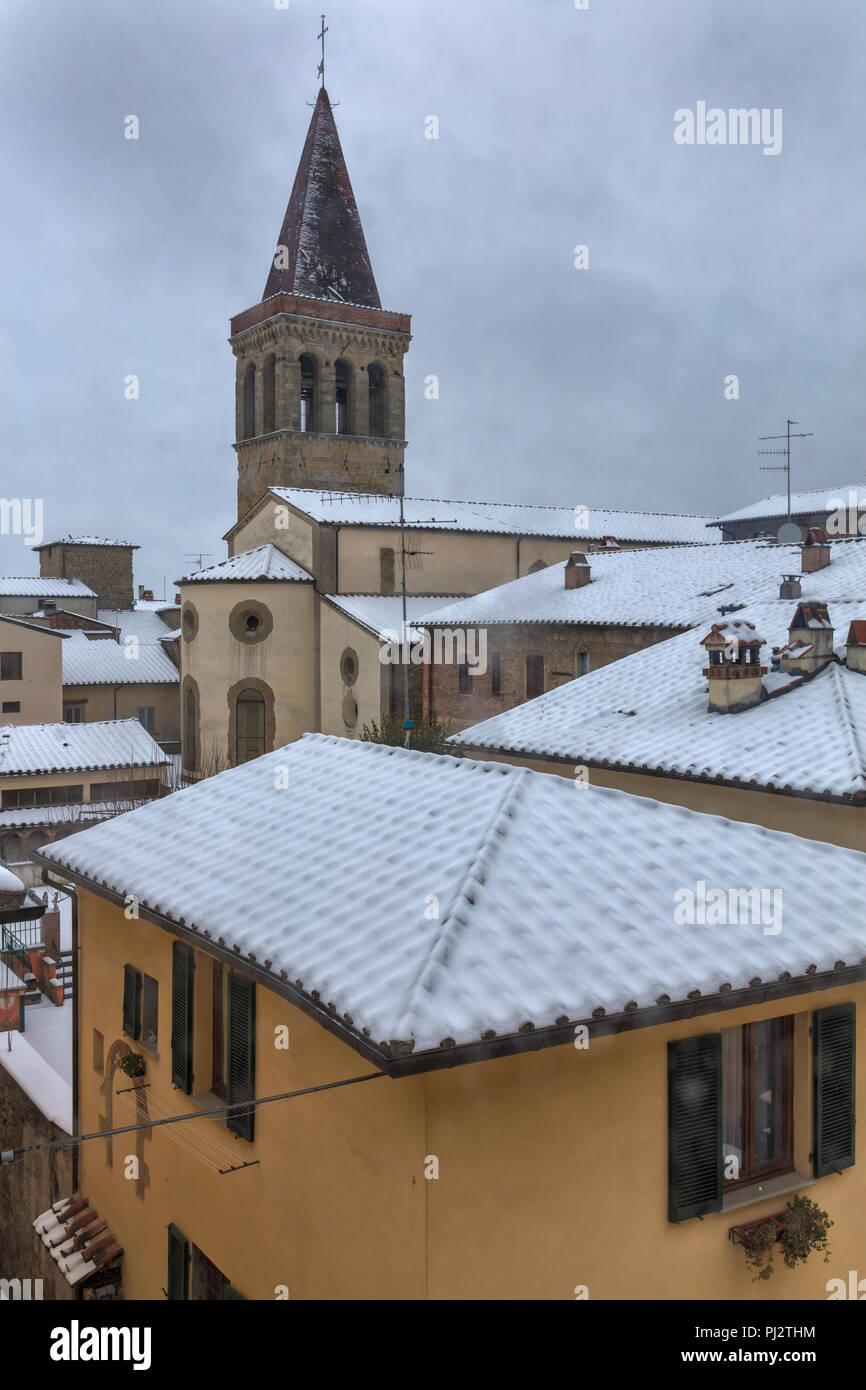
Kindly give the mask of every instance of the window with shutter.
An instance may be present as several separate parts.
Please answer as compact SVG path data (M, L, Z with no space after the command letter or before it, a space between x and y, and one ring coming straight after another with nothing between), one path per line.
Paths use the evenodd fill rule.
M227 1089L229 1106L255 1097L255 984L232 972L228 977L227 1042ZM228 1114L227 1127L240 1136L252 1142L254 1135L254 1109Z
M722 1209L722 1042L720 1034L708 1034L668 1043L669 1167L669 1220L676 1223Z
M125 964L124 969L122 1031L124 1035L137 1040L140 1034L142 977L140 973L133 965Z
M190 1249L189 1244L182 1232L171 1223L168 1228L167 1294L168 1300L187 1300L189 1296L189 1277Z
M814 1176L820 1177L853 1165L855 1150L855 1006L851 1003L814 1012L813 1024Z
M192 1092L193 1072L193 1003L194 951L176 940L172 946L172 1023L171 1027L172 1083L188 1094Z

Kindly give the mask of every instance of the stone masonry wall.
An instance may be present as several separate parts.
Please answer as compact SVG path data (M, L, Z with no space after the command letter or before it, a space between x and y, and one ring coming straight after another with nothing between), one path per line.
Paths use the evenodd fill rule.
M134 604L133 577L133 547L95 546L80 545L71 546L60 543L40 550L40 577L76 578L86 584L98 594L100 609L132 609Z
M460 693L458 668L453 665L433 665L428 679L426 709L431 706L437 717L451 721L455 732L519 705L526 700L526 658L531 655L542 656L544 663L544 690L549 691L577 677L579 670L579 652L587 653L589 672L673 636L685 629L582 625L556 626L492 625L487 628L487 671L473 679L471 693ZM494 652L500 652L501 694L493 695L491 689Z

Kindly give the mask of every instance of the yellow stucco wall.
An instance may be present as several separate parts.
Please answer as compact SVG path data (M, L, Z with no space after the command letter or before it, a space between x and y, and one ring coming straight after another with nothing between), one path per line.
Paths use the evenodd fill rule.
M292 508L270 499L241 524L229 540L229 555L237 555L265 544L272 544L308 571L312 573L314 523L299 514Z
M589 784L610 787L701 812L716 815L866 852L866 807L849 806L802 797L727 787L710 782L706 783L589 768L588 775ZM499 761L573 779L576 765L520 755L513 756L478 750L466 754L481 761Z
M21 725L58 722L62 719L62 649L64 638L7 622L0 622L0 652L21 652L21 680L0 680L0 703L20 703L20 711L0 713L0 724Z
M738 1210L673 1225L667 1219L667 1041L759 1019L792 1014L797 1018L795 1136L798 1165L805 1168L811 1143L810 1011L851 1000L858 1005L858 1103L865 1104L866 984L860 984L591 1041L587 1050L567 1046L395 1081L386 1078L266 1107L258 1114L253 1145L234 1137L218 1121L198 1121L186 1136L155 1130L142 1140L125 1136L112 1139L113 1167L106 1166L107 1140L81 1146L81 1188L124 1245L124 1297L161 1300L166 1281L166 1226L173 1221L248 1298L271 1299L280 1285L295 1299L571 1299L585 1285L591 1298L823 1299L828 1278L866 1272L866 1236L863 1231L866 1160L805 1189L832 1217L830 1264L814 1256L796 1272L778 1266L770 1282L754 1284L742 1252L727 1239L730 1226L783 1209L788 1196L766 1198ZM134 1113L107 1096L132 1084L120 1070L108 1081L93 1066L93 1028L103 1033L106 1075L121 1034L123 964L129 962L159 981L159 1056L147 1058L148 1100L154 1115L196 1110L196 1102L170 1086L171 935L152 924L125 920L121 910L82 890L80 917L81 1130L87 1132L134 1121ZM257 1092L260 1096L372 1072L374 1068L277 995L257 987ZM209 1047L203 1036L210 994L210 959L200 952L196 967L196 1087L209 1085ZM234 1163L257 1159L256 1166L223 1175L179 1143L208 1138ZM145 1187L124 1174L125 1158L138 1150ZM279 1025L289 1027L289 1050L273 1046ZM425 1179L431 1157L438 1159L438 1179Z
M389 688L382 682L389 674L379 661L379 640L325 601L320 604L321 630L321 732L344 737L360 737L365 724L380 722L383 694ZM340 668L341 656L348 647L358 655L359 668L357 681L350 687L343 682ZM355 727L348 726L343 717L343 701L351 692L359 708Z
M166 1226L173 1221L247 1298L272 1299L278 1286L287 1286L290 1298L387 1299L422 1297L424 1289L423 1081L398 1084L381 1077L366 1084L265 1107L257 1115L255 1140L251 1145L214 1120L197 1121L194 1134L217 1144L227 1163L255 1162L255 1166L222 1175L162 1130L140 1143L144 1196L138 1196L136 1179L124 1176L125 1159L139 1148L134 1135L82 1145L80 1186L124 1245L124 1298L161 1300L166 1281ZM83 891L80 916L81 1131L110 1127L102 1073L93 1067L93 1029L103 1034L106 1073L117 1045L121 1041L123 965L127 962L159 981L159 1056L146 1058L152 1113L179 1113L199 1107L171 1084L171 935L150 923L125 920L121 909ZM356 1054L268 990L257 988L257 1094L272 1094L376 1071ZM195 997L206 1013L210 982L208 957L198 955ZM200 1042L196 1055L196 1085L209 1086L208 1048ZM136 1122L137 1116L122 1101L113 1103L113 1127ZM289 1024L289 1050L274 1047L276 1027ZM118 1092L134 1084L118 1069L107 1089ZM113 1168L106 1164L107 1143L112 1143ZM210 1097L201 1108L220 1103Z
M229 709L227 693L245 679L259 680L268 686L274 697L275 748L296 740L304 732L317 728L316 662L312 654L317 650L317 617L312 583L253 583L195 584L182 587L182 602L192 604L198 615L198 632L192 641L181 640L181 690L187 675L197 682L200 702L200 745L206 759L216 749L225 767L229 760ZM273 631L262 641L249 644L236 640L228 624L234 606L251 601L266 606L273 618Z
M106 685L64 686L63 691L64 703L84 702L84 722L89 723L119 719L136 718L139 707L153 707L155 712L155 724L152 736L159 742L172 742L179 739L179 686L170 684L136 684L117 688L115 714L115 687Z

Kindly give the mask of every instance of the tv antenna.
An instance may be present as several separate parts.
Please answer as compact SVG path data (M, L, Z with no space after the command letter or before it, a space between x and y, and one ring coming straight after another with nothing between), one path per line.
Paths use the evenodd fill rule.
M791 438L799 438L812 437L813 432L791 434L791 426L799 423L789 419L786 423L786 431L785 435L758 437L760 441L786 440L785 448L763 451L758 451L759 456L783 456L786 460L784 464L780 465L761 466L761 471L782 471L786 472L787 492L787 522L791 523Z
M204 568L203 562L205 558L214 558L213 553L197 552L185 554L186 560L191 561L195 560L198 562L197 567L199 570Z

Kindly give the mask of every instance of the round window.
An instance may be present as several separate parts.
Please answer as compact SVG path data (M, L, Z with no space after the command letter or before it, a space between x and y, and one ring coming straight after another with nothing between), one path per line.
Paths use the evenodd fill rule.
M354 685L357 679L359 670L359 660L356 652L350 648L346 648L343 653L340 662L340 668L342 679L345 685L349 686Z
M266 606L256 600L247 600L236 605L229 615L229 626L233 636L240 642L247 644L257 643L268 637L273 628L273 616Z
M347 694L343 701L342 710L343 721L349 729L356 726L358 718L358 705L353 695Z

